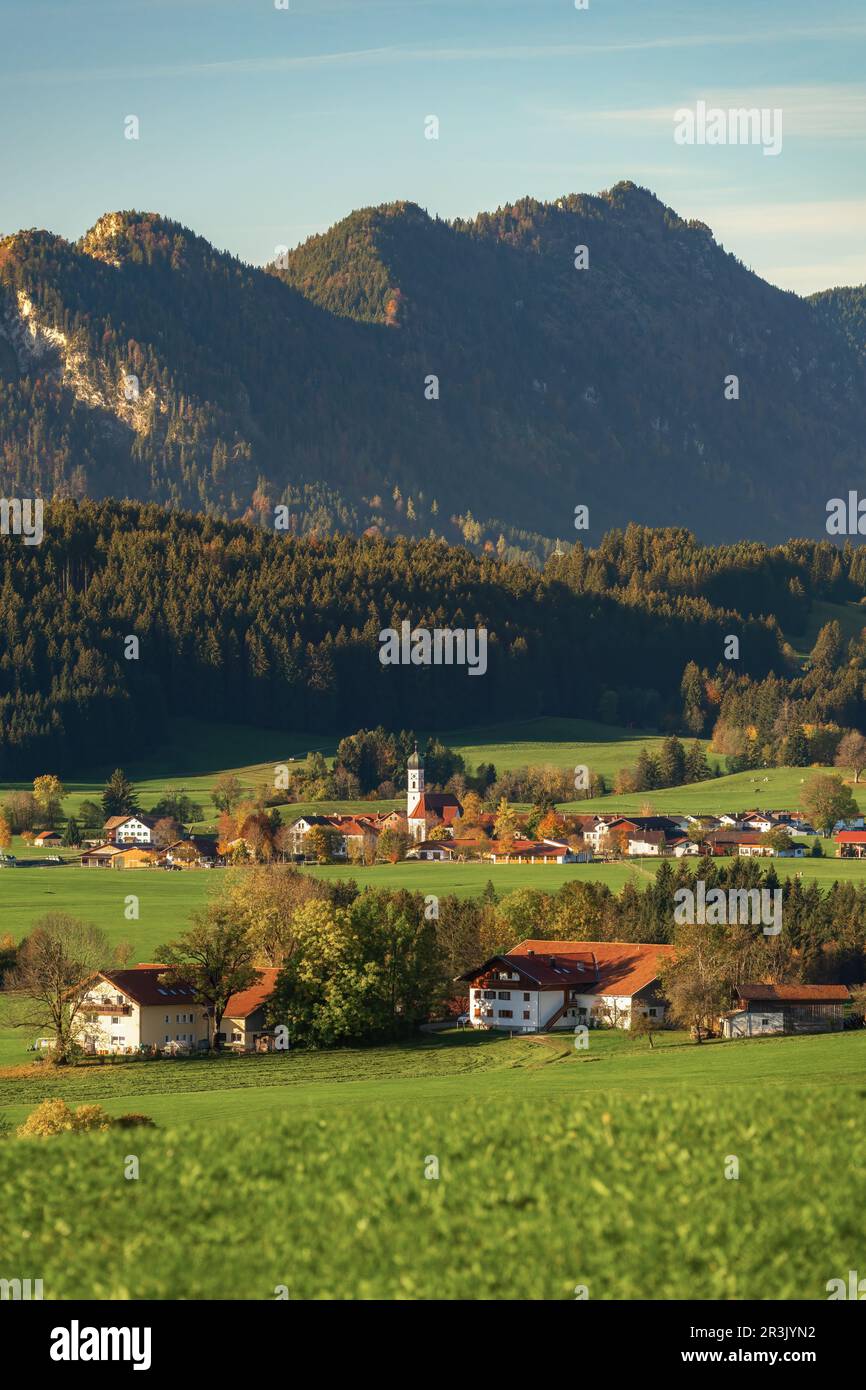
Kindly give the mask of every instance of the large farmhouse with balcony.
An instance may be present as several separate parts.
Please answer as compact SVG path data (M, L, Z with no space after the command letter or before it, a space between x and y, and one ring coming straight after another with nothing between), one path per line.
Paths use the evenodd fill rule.
M122 845L126 844L151 845L153 829L156 823L152 817L136 814L129 814L110 817L105 823L103 829L106 842L110 844Z
M183 984L163 985L159 979L166 967L159 964L142 964L131 968L101 972L88 990L80 1016L83 1020L79 1039L86 1052L102 1053L135 1052L145 1047L163 1050L171 1044L180 1044L191 1050L208 1047L209 1022L202 1004L196 1004L192 987Z
M212 1023L205 1006L196 1001L193 989L185 983L165 984L159 979L167 967L156 962L124 969L100 972L94 979L86 994L80 1014L79 1042L87 1053L133 1053L145 1049L163 1051L192 1051L208 1048ZM257 981L248 989L230 997L222 1026L224 1040L236 1050L251 1050L264 1029L264 1006L273 990L277 970L262 970Z
M638 1011L662 1022L666 1008L658 980L660 965L673 954L672 946L611 942L566 942L529 939L457 978L470 986L469 1018L473 1027L534 1032L573 1029L580 1025L630 1027L633 1012Z
M850 996L847 986L836 984L757 984L739 984L734 993L734 1006L720 1018L722 1036L726 1038L748 1037L765 1034L815 1033L842 1030L844 1020L844 1007Z

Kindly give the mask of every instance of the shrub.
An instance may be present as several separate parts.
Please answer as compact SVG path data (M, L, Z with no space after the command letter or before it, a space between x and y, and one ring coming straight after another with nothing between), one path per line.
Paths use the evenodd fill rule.
M111 1118L99 1105L81 1105L73 1113L63 1099L56 1098L42 1102L17 1129L18 1137L46 1137L68 1131L78 1132L96 1129L104 1130L110 1128Z
M114 1126L123 1129L132 1128L138 1126L155 1127L155 1122L151 1117L140 1113L132 1112L116 1117L113 1122Z

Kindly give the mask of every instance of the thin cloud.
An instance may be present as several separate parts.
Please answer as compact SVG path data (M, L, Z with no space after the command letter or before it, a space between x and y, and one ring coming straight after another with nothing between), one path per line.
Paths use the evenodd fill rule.
M767 42L819 41L845 38L866 39L866 23L768 32L732 32L712 34L656 36L619 42L527 45L472 46L420 49L394 45L367 49L289 56L273 55L222 60L89 69L23 71L6 75L5 82L76 82L259 75L322 69L416 63L455 63L485 61L519 61L590 57L603 54L740 45Z
M719 90L703 89L669 105L661 106L583 110L579 109L556 109L541 113L559 124L584 125L590 118L593 122L628 125L631 132L642 127L673 127L675 109L693 107L697 100L705 101L707 105L724 109L761 108L782 109L785 135L858 140L866 139L866 87L852 85L830 84L821 86L785 86Z

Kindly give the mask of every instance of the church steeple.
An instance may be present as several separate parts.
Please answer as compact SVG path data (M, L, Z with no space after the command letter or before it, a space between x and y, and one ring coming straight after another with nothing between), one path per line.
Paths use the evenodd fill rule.
M407 761L407 819L411 817L413 809L424 792L424 770L423 761L418 751L417 741L413 753Z

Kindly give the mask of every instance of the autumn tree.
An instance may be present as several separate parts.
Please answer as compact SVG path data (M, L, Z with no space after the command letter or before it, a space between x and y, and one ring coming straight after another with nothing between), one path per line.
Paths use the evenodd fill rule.
M71 1059L81 1027L85 997L97 973L109 965L111 952L107 938L97 927L66 914L52 912L39 919L18 949L16 964L5 980L6 989L20 1001L22 1007L14 1018L15 1025L53 1034L54 1043L51 1060L58 1065L67 1064Z
M224 813L232 813L246 795L246 790L236 775L232 773L225 772L220 774L215 780L212 788L211 797L217 811Z
M166 965L166 970L159 978L167 987L181 982L192 987L197 1004L203 1005L211 1020L213 1049L220 1050L220 1026L231 994L249 988L259 976L253 965L254 948L243 923L235 918L225 905L215 904L194 916L192 927L175 940L157 948L157 958Z
M327 826L313 825L304 838L304 848L308 857L312 857L317 863L325 864L331 862L337 857L343 839L336 830Z
M159 818L153 828L152 835L152 842L158 848L164 848L176 842L181 837L181 827L177 820L169 816Z
M47 774L35 778L33 784L33 796L38 812L47 828L53 828L60 816L63 798L65 794L63 786L59 778L52 774Z
M318 880L292 867L272 864L255 866L229 874L220 899L229 918L244 929L253 948L255 961L266 966L280 966L291 954L294 947L294 918L301 907L310 900L318 900L327 896L326 889Z
M377 844L377 857L389 863L395 863L402 860L413 843L412 839L407 833L388 827L380 834Z
M518 831L516 813L503 796L500 800L497 810L494 825L494 833L496 840L507 846L516 838Z
M859 777L866 765L866 737L857 730L849 730L840 740L834 760L834 766L841 768L849 768L853 773L855 785L859 783Z
M689 1029L697 1043L713 1031L717 1018L729 1003L731 962L724 926L698 925L678 926L674 934L675 956L661 962L659 973L661 986L668 1003L669 1015L674 1022Z
M802 795L803 808L816 828L822 831L825 835L830 833L838 822L857 818L860 813L851 789L845 785L841 777L835 774L821 774L813 777L806 785Z

